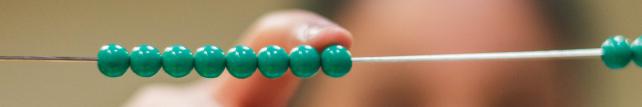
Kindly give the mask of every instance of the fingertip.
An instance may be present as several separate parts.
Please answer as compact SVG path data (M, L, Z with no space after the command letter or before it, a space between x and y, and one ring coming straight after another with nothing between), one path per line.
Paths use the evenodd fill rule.
M310 38L307 40L303 41L303 44L308 44L318 49L319 51L326 47L330 45L341 45L345 47L350 48L352 44L353 38L352 34L348 31L343 28L336 26L332 27L326 28L325 29L312 38Z

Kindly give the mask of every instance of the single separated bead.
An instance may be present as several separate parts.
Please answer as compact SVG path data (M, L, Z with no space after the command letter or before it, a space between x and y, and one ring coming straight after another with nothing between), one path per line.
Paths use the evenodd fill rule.
M257 57L253 50L249 47L242 45L237 45L229 50L226 57L227 65L228 72L233 76L237 78L242 79L246 78L250 76L254 73L257 68Z
M347 74L350 70L352 66L351 54L348 49L340 45L332 45L325 48L321 55L322 65L323 72L327 75L334 78L338 78L343 76Z
M129 67L130 65L130 58L126 49L121 46L116 44L111 43L107 45L103 45L100 49L97 55L97 64L100 72L106 76L109 77L119 77L123 75Z
M220 76L220 75L223 71L224 70L226 65L225 66L226 61L224 53L222 50L215 46L209 45L205 45L199 48L198 48L195 54L194 58L195 65L194 67L198 74L203 77L208 78L214 78Z
M602 44L601 49L602 47L603 54L601 57L603 62L608 68L613 69L617 69L624 68L630 61L633 53L631 51L628 40L624 37L619 35L617 36L610 37Z
M642 67L642 34L641 36L636 38L632 43L630 49L632 52L633 53L632 58L635 63L640 67Z
M181 45L172 45L174 46L166 47L164 51L162 57L163 70L171 76L175 78L179 78L188 75L191 71L194 65L193 66L194 59L190 50L187 48Z
M146 44L142 44L138 46L133 48L131 54L130 62L132 71L139 76L144 77L150 77L154 75L159 71L162 66L162 58L160 53L158 49Z
M258 67L260 71L265 77L273 79L276 78L281 77L287 70L289 66L289 60L287 52L282 48L278 46L274 45L270 45L261 49L258 53Z
M319 68L321 65L321 60L316 49L309 45L299 45L291 50L290 57L290 65L292 73L296 76L302 78L308 78L314 76L317 72Z

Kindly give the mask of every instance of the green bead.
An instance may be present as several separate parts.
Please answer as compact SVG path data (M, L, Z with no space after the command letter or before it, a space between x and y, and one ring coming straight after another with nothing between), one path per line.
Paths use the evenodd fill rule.
M278 46L274 45L270 45L261 49L258 54L258 67L260 71L265 77L273 79L276 78L281 77L287 70L289 66L289 60L287 52L282 48Z
M218 77L222 73L225 68L226 59L223 51L215 46L209 45L205 45L199 48L198 48L195 54L194 58L195 65L194 67L198 74L203 77L208 78L213 78Z
M166 47L164 51L162 56L162 60L163 70L171 76L175 78L179 78L188 75L191 71L194 65L193 66L194 59L190 50L187 48L183 46L179 45L172 45L174 46Z
M242 79L246 78L250 76L254 73L257 68L257 63L258 63L256 54L254 52L251 48L243 45L237 45L229 50L226 57L227 65L228 72L233 76L237 78Z
M351 54L348 50L348 49L340 45L333 45L331 46L330 46L325 49L324 50L321 55L323 72L327 75L331 77L338 78L343 76L347 74L350 70L352 66Z
M157 49L152 46L145 44L141 44L140 46L134 47L131 53L130 64L131 62L131 68L133 72L139 76L144 77L150 77L156 74L160 69L162 65L162 58L160 53L158 49Z
M603 62L608 68L613 69L617 69L624 68L630 61L632 57L632 52L629 46L629 42L628 42L627 38L626 38L622 36L612 36L614 37L610 37L604 42L603 43L601 47L603 52L603 54L601 57Z
M630 50L631 50L633 54L633 58L632 58L635 63L640 67L642 67L642 36L641 36L637 38L632 42Z
M321 65L320 57L316 49L309 45L300 45L294 48L293 48L290 54L290 64L292 72L294 75L300 78L308 78L314 76L317 72L319 68Z
M106 76L109 77L119 77L123 75L126 71L128 68L130 64L129 58L130 58L126 49L119 45L111 43L112 44L105 45L101 47L97 55L97 64L100 72Z

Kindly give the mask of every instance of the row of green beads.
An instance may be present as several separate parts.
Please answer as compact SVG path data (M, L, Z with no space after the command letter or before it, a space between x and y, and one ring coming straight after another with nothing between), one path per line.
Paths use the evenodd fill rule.
M223 50L211 45L206 45L198 49L194 57L189 49L183 46L177 45L171 46L166 48L162 56L157 48L144 44L138 46L133 49L131 55L128 55L127 50L121 46L114 44L109 44L102 47L98 54L98 66L100 71L105 75L109 77L118 77L122 76L130 65L134 73L142 77L150 77L156 74L161 68L172 77L178 78L187 76L194 67L200 76L208 78L218 77L226 67L232 76L239 78L246 78L252 75L257 68L266 78L277 78L282 76L290 67L295 76L302 78L308 78L314 76L319 68L323 68L324 73L329 76L335 78L344 76L350 71L352 64L350 52L342 46L338 45L333 45L328 47L319 55L315 48L308 45L301 45L294 48L291 52L289 57L284 49L278 46L272 45L262 48L257 56L252 49L246 46L240 45L231 48L225 57Z
M642 36L637 38L630 44L627 38L623 36L619 35L617 36L613 36L608 38L607 40L603 42L602 47L601 45L603 55L601 57L603 62L608 68L613 69L620 69L625 67L633 60L638 66L642 67Z
M193 58L190 50L182 46L178 45L167 47L161 56L159 50L146 44L142 44L133 48L131 55L128 55L127 50L116 44L109 44L102 47L98 54L98 66L100 71L105 75L109 77L120 77L126 72L127 68L131 66L132 71L136 74L142 77L150 77L156 74L161 68L171 76L177 78L185 76L191 72L192 68L196 68L199 74L204 77L214 77L218 76L225 66L223 62L223 53L218 48L208 45L199 48L196 55ZM215 52L218 50L220 54Z

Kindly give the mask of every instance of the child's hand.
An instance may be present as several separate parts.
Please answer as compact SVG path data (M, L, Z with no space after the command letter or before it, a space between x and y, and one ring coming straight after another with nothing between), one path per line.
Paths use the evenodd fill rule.
M298 45L305 44L313 46L320 52L326 45L339 44L349 48L352 42L352 35L347 30L324 18L315 14L300 10L290 10L271 13L263 17L250 29L240 43L246 45L254 49L255 52L267 45L277 45L283 47L289 52L291 48ZM218 85L215 100L225 107L247 107L251 106L272 107L282 107L287 105L288 101L293 95L298 86L301 79L294 76L288 71L283 77L272 80L263 77L261 73L257 71L250 77L246 79L235 79L227 73L221 76L228 79L223 80L222 85Z

